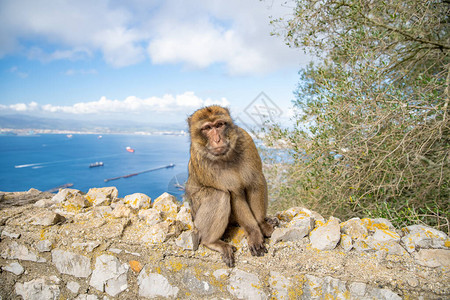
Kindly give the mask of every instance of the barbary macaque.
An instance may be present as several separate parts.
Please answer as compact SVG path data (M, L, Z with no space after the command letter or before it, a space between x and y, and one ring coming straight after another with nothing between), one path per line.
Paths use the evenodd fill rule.
M195 111L188 119L191 142L190 148L189 175L186 185L186 196L191 205L195 226L198 231L201 244L222 254L223 261L231 268L235 264L234 255L235 247L224 242L221 238L230 223L237 223L244 229L251 254L255 256L262 256L267 252L264 242L264 237L270 237L273 231L273 223L266 217L267 205L267 185L262 170L262 163L256 147L251 137L246 131L234 124L228 109L214 105Z

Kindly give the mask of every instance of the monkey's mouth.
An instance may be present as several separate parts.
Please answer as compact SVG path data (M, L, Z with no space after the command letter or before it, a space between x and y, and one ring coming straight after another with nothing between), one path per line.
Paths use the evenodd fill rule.
M209 149L211 153L212 154L216 156L220 156L226 154L228 152L229 148L228 146L220 146L222 147L217 147L211 148Z

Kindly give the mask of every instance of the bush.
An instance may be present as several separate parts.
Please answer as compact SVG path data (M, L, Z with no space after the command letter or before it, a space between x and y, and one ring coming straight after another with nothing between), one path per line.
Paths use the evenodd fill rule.
M422 222L448 232L449 228L450 133L449 110L450 95L449 91L450 71L449 4L439 1L408 1L305 0L297 2L294 18L286 21L278 20L274 23L283 25L279 33L284 35L291 46L301 47L317 55L319 63L312 63L300 73L300 80L294 103L297 113L293 127L287 129L274 125L267 131L266 140L270 146L283 139L289 145L292 160L289 164L276 165L268 170L269 178L274 175L280 183L272 195L271 209L283 209L280 199L288 199L288 205L305 205L326 215L333 215L345 218L356 216L387 217L399 226Z

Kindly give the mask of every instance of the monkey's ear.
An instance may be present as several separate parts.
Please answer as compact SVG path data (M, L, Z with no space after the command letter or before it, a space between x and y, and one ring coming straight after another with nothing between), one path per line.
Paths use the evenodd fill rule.
M187 119L188 126L191 127L191 122L192 116L189 116Z

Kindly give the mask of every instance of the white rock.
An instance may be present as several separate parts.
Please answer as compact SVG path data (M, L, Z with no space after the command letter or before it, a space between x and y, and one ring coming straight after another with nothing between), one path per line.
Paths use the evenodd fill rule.
M313 248L320 250L331 250L335 248L340 239L340 229L339 220L333 217L330 217L329 221L323 225L315 228L310 234L310 240Z
M307 274L305 276L306 281L303 286L303 290L302 299L321 299L325 297L325 295L333 295L333 299L347 299L346 295L348 294L345 282L335 278L329 276L323 277L319 277Z
M29 222L33 225L46 226L50 226L64 221L65 219L62 215L55 213L51 211L43 211L34 216L33 217Z
M383 251L387 254L396 255L406 255L407 253L406 251L397 241L393 240L383 241L379 242L374 240L373 237L368 237L365 241L366 243L371 249L376 250Z
M432 248L435 249L446 249L445 245L445 241L448 240L448 236L444 233L438 230L426 226L418 225L414 225L401 229L407 233L401 240L405 247L407 251L411 253L417 249L415 248L426 249Z
M100 218L104 218L112 214L113 209L109 206L98 206L94 208L93 211L94 216Z
M263 286L259 279L257 275L243 271L239 269L234 269L230 277L229 284L227 287L228 292L237 298L242 299L266 299L267 297L263 290Z
M36 243L36 249L40 252L47 252L51 251L52 247L52 242L46 239L47 240L42 240Z
M165 242L168 236L169 228L169 224L166 222L161 222L146 229L146 232L141 239L141 241L145 243L156 244Z
M6 237L12 239L17 239L22 235L19 233L17 233L13 231L15 230L9 227L5 227L1 233L1 238L4 239Z
M75 294L77 294L80 288L80 286L77 282L73 281L69 281L66 286L66 288L70 291Z
M56 203L52 200L54 199L41 199L39 200L33 204L34 207L43 208L47 208L55 204Z
M92 271L90 267L90 260L88 257L70 252L57 249L52 250L52 261L60 273L65 274L72 275L72 276L85 278L89 276Z
M15 287L15 291L18 295L22 296L24 300L55 300L59 299L60 291L58 285L54 285L52 281L45 278L39 278L27 282L21 283L16 283Z
M308 227L301 228L297 227L290 227L288 228L276 228L273 232L271 236L271 245L272 245L281 241L294 241L299 240L306 236L307 235L309 231Z
M121 264L120 262L115 256L109 255L102 255L97 257L94 269L90 281L90 285L102 292L105 292L110 295L114 297L122 292L128 288L127 279L127 274L129 267L127 263Z
M230 269L219 269L213 272L213 276L218 280L220 280L228 278L231 272Z
M196 251L198 248L199 242L198 233L195 232L191 230L187 231L185 231L181 233L175 242L177 246L181 247L185 250L191 250Z
M163 194L156 199L155 199L153 204L153 208L157 210L161 213L164 220L169 219L175 220L177 216L179 204L175 197L174 196L167 193L163 193Z
M129 217L131 213L131 209L124 204L118 204L111 213L113 217L117 218L121 218L125 217L125 218Z
M86 242L76 242L72 243L72 248L77 248L81 250L85 250L87 252L91 252L102 243L98 242L99 241L88 241Z
M278 272L272 271L270 271L269 284L272 290L272 295L276 295L276 299L290 299L289 290L290 286L291 288L291 283L289 279L282 275Z
M3 258L8 259L15 259L24 260L43 263L41 262L46 262L46 259L40 257L34 252L28 249L25 245L19 244L15 241L9 243L4 249L1 255Z
M82 196L82 195L81 191L74 189L62 189L51 199L53 203L60 203L72 198L80 196Z
M394 231L393 231L386 229L376 229L375 232L372 237L375 242L379 242L392 241L390 240L396 241L400 241L400 236Z
M362 239L366 238L368 235L368 231L362 220L358 218L353 218L340 224L341 228L341 232L351 237L353 240Z
M3 270L11 272L16 275L20 275L24 272L24 268L17 262L11 262L11 263L1 268L3 269Z
M133 193L135 194L125 196L124 201L127 204L132 208L135 209L145 209L150 207L151 205L151 198L144 194L140 193Z
M418 252L413 254L413 256L416 262L421 265L432 268L437 267L450 267L450 250L442 249L420 249Z
M156 273L149 273L147 264L141 271L138 277L139 292L139 296L143 297L152 298L159 297L157 296L164 297L177 297L179 291L179 287L172 286L164 276Z
M367 284L362 282L354 282L349 284L349 288L350 294L356 298L360 298L365 295L367 287Z
M181 207L177 215L176 220L182 223L184 227L184 230L190 230L194 229L194 224L193 222L190 208L186 207L182 206L184 207Z
M145 220L146 224L150 226L152 226L161 222L162 222L162 220L161 213L157 210L153 208L149 209L143 209L139 211L138 215L139 219L144 220Z
M83 294L81 294L77 296L74 300L98 300L98 297L95 295Z
M346 252L350 251L353 247L353 243L352 239L349 235L345 234L341 234L340 244L344 250Z
M104 205L108 205L118 197L118 192L117 188L113 187L105 187L101 188L91 188L86 195L85 198L91 203L95 206Z

